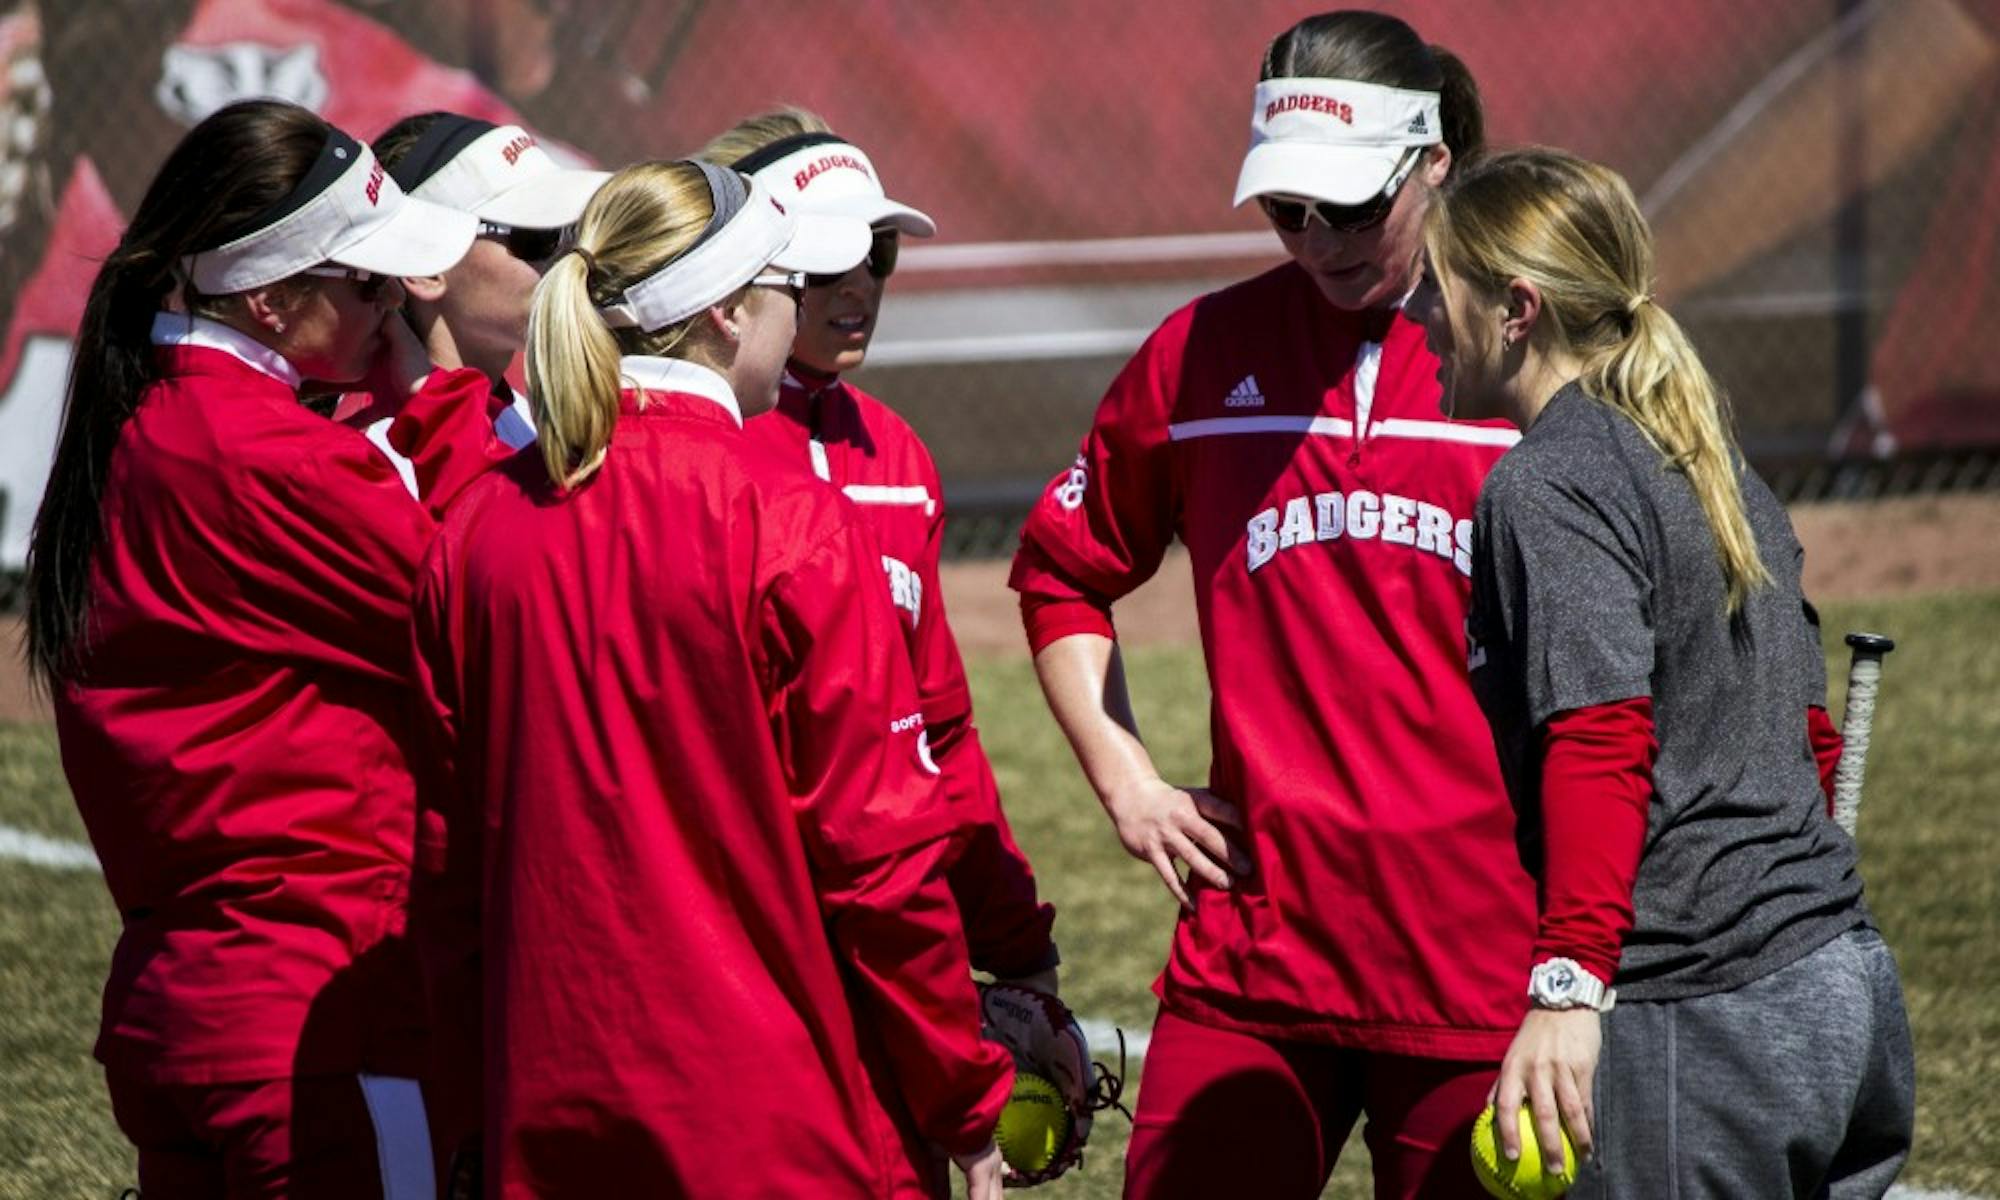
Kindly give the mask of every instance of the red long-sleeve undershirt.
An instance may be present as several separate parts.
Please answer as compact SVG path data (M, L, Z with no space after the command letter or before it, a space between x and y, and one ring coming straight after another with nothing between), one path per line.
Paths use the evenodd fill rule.
M1557 956L1571 958L1602 980L1613 979L1623 941L1633 923L1632 897L1653 789L1651 772L1658 748L1650 698L1641 697L1566 711L1551 718L1545 727L1541 796L1544 846L1541 917L1533 955L1536 963Z
M1606 982L1614 977L1622 944L1633 921L1632 897L1652 793L1651 770L1658 751L1650 699L1638 698L1561 712L1545 728L1542 782L1542 820L1545 845L1542 914L1535 947L1535 962L1558 956L1570 957ZM1830 810L1833 774L1841 752L1841 740L1824 708L1812 705L1806 713L1809 737Z
M1820 706L1808 706L1807 719L1809 740L1817 763L1822 789L1826 796L1829 816L1833 810L1834 776L1844 748L1843 738L1834 726L1827 710Z

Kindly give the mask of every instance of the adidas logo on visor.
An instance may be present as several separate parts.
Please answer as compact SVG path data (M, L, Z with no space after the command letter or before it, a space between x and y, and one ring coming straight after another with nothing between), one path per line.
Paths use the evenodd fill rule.
M1253 374L1244 377L1230 392L1225 399L1225 406L1233 408L1261 407L1266 403Z
M1415 116L1408 126L1407 132L1416 135L1427 135L1429 131L1425 114L1420 111Z

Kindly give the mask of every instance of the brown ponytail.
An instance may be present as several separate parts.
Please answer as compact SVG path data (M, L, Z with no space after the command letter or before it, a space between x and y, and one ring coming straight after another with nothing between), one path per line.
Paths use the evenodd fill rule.
M1456 54L1442 46L1434 44L1427 47L1440 70L1440 114L1444 127L1444 142L1451 151L1453 173L1470 164L1484 153L1486 146L1482 97L1472 73Z
M179 286L179 261L188 254L221 245L250 230L256 217L285 197L307 173L326 140L330 126L306 109L275 101L251 101L224 107L191 130L168 156L143 196L125 233L95 276L80 324L54 461L32 532L26 572L26 654L37 681L47 689L78 671L87 642L88 586L92 562L103 535L102 496L112 452L145 387L155 378L150 330L154 315L177 289L185 308L212 311L217 302Z

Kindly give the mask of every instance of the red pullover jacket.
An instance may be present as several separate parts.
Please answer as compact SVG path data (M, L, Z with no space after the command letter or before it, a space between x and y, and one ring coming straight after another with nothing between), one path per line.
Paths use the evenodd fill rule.
M154 328L162 376L144 392L112 455L103 500L104 538L93 563L86 653L53 697L65 771L125 925L106 986L98 1057L157 1082L205 1084L326 1073L421 1074L425 1063L418 974L403 938L416 800L406 757L410 697L409 604L418 565L436 526L384 457L360 435L301 406L290 364L245 336L211 321L162 315ZM439 505L497 452L483 375L463 370L436 373L406 407L399 433Z
M1003 1051L981 1041L959 914L940 871L959 821L918 750L923 721L873 543L840 495L750 443L722 378L684 361L627 357L620 371L644 391L628 394L603 467L569 494L556 494L531 453L477 484L445 522L420 584L416 629L429 722L457 778L429 778L416 910L453 1061L451 1091L483 1097L487 1185L508 1198L621 1195L886 1197L936 1195L938 1162L925 1142L966 1153L990 1137L1012 1079Z
M1513 844L1513 815L1465 668L1472 514L1485 472L1517 436L1511 429L1449 421L1439 413L1438 365L1416 323L1398 315L1379 331L1328 304L1302 268L1288 264L1192 303L1168 318L1111 385L1073 467L1054 478L1027 522L1013 583L1026 597L1111 602L1149 578L1173 539L1188 546L1212 698L1212 790L1242 808L1255 872L1227 892L1195 885L1157 989L1167 1008L1191 1019L1272 1038L1320 1041L1394 1054L1498 1060L1526 1011L1525 976L1535 926L1534 891Z

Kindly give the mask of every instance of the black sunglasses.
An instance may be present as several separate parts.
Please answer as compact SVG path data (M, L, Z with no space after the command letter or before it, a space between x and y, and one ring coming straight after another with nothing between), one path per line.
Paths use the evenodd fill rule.
M478 237L500 243L511 255L524 262L539 266L554 258L568 244L573 233L573 227L543 228L515 227L482 221L479 225Z
M869 252L864 262L870 275L877 280L884 280L894 273L899 253L899 234L897 229L891 227L874 229ZM830 274L810 274L806 276L807 287L825 287L838 283L845 273Z
M1268 219L1281 231L1294 234L1304 232L1312 220L1317 219L1335 233L1351 235L1368 231L1382 224L1390 214L1401 188L1410 176L1421 156L1421 148L1413 148L1395 170L1380 193L1372 199L1356 205L1338 205L1323 201L1267 196L1259 196L1258 200Z

